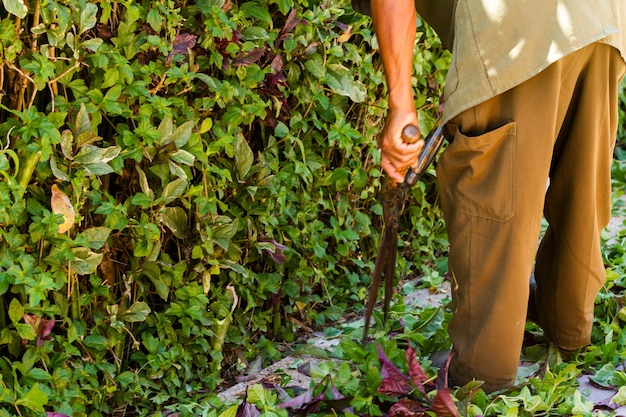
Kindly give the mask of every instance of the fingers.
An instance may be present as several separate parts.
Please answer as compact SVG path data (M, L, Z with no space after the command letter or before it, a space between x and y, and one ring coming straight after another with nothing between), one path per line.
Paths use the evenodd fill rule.
M419 139L419 131L417 134L417 141L413 143L405 143L402 138L402 131L408 125L413 125L417 126L417 118L415 112L397 113L391 112L386 120L385 128L379 138L378 144L381 150L381 166L390 177L396 181L403 182L406 171L410 167L416 167L419 154L422 149L424 144L423 140Z
M391 178L398 182L403 182L406 172L409 167L416 167L419 154L423 147L425 141L421 140L413 144L406 144L399 140L393 140L391 144L387 141L383 141L381 145L382 156L381 159L381 166Z

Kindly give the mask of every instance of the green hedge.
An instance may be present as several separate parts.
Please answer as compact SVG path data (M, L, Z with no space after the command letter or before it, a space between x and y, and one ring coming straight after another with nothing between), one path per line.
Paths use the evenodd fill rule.
M318 329L362 308L379 238L381 208L377 198L381 177L375 137L385 113L385 87L369 18L352 13L345 1L281 0L257 1L206 0L172 1L3 0L0 24L0 252L0 416L33 416L51 412L75 416L148 415L174 401L189 405L189 416L199 398L209 398L224 379L230 380L261 353L267 362L281 356L280 341L292 342L304 328ZM403 276L426 274L430 284L442 276L435 262L447 244L431 175L413 191L412 205L401 220L402 254L398 268ZM449 59L431 30L421 25L414 83L423 132L432 125Z

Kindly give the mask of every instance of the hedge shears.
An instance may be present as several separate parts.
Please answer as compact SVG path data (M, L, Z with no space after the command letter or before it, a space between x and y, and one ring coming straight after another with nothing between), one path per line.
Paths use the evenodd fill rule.
M365 314L365 319L363 341L367 338L369 324L383 274L385 278L384 295L384 313L383 320L386 322L395 279L395 269L397 253L398 220L407 202L410 190L422 176L434 159L443 142L443 128L440 117L426 138L415 169L410 168L406 171L404 182L399 183L388 177L384 178L381 190L381 200L383 207L384 230L377 254L371 285L369 291ZM417 142L420 137L417 126L408 125L403 128L402 139L405 143L410 144Z

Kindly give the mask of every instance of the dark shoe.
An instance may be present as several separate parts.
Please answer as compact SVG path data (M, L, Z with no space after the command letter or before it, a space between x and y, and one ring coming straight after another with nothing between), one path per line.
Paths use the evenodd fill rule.
M433 367L438 369L442 369L446 364L452 353L452 349L447 349L440 351L434 352L429 358Z
M439 351L433 353L430 357L431 365L439 370L437 376L436 383L437 389L450 388L458 386L451 377L449 373L450 362L453 354L453 351L449 349L445 350Z

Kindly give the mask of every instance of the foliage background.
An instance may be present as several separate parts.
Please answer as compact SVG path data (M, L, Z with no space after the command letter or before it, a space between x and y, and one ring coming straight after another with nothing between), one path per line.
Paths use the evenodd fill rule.
M45 411L80 416L145 414L194 393L212 393L224 379L232 379L262 352L266 362L279 358L284 343L362 308L378 238L380 206L375 197L381 181L375 137L386 106L382 73L368 19L351 11L345 1L284 0L256 1L205 0L173 1L4 0L0 23L0 136L2 143L0 154L0 246L0 415L40 415ZM445 251L446 241L431 178L414 190L415 201L403 220L404 255L399 264L403 275L421 274L424 269L437 279L436 259ZM424 132L432 123L448 58L432 31L422 26L414 83Z
M0 10L0 252L0 417L52 415L90 416L161 415L159 410L172 409L184 415L196 415L216 402L215 389L256 366L257 357L267 363L281 357L302 334L323 328L362 309L379 239L381 207L377 199L381 176L375 138L386 109L383 76L369 19L352 12L346 0L163 0L157 1L3 0ZM397 269L403 278L422 276L422 286L436 286L443 280L447 242L431 174L412 190L411 204L401 221L401 251ZM432 126L449 58L431 29L420 24L413 78L422 133ZM435 323L441 331L441 314Z

